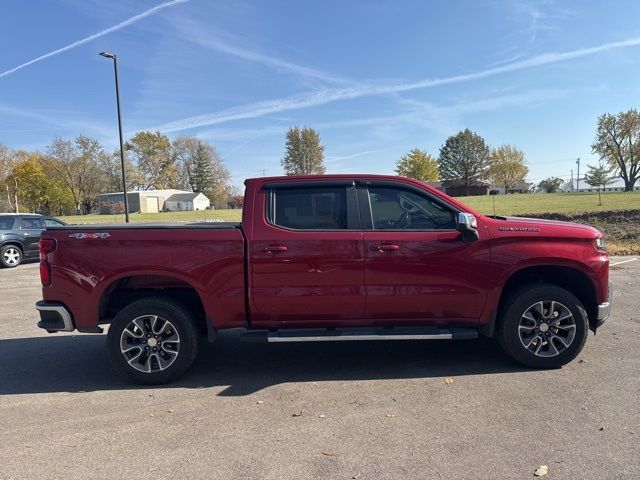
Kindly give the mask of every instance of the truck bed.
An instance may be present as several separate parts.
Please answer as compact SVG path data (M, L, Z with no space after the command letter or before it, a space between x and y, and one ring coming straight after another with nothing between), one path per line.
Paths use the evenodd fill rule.
M155 290L160 294L186 295L186 291L197 293L198 310L216 312L216 322L222 326L243 326L245 318L245 293L244 278L245 236L240 224L231 222L198 222L192 223L70 225L47 229L43 236L55 239L56 247L50 255L52 284L43 288L44 301L62 302L73 312L76 329L95 332L97 323L109 322L121 304L131 300L138 294Z

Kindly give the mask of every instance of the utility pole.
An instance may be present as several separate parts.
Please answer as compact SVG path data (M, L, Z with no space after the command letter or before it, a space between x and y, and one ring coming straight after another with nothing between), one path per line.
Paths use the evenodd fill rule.
M578 157L576 161L577 167L577 180L576 182L577 186L576 191L579 193L580 172L580 157Z
M262 176L263 178L266 174L267 169L260 169L262 170L258 170L262 172Z
M119 88L117 64L117 59L115 54L107 52L102 52L98 55L113 60L114 67L117 110L120 148L121 166L121 170L123 186L125 217L125 222L129 224L129 213L127 193L126 182L124 153L123 138L120 103Z

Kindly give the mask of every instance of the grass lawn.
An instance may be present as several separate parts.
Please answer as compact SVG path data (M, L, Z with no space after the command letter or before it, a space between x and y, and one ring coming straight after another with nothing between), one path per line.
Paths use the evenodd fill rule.
M640 209L640 191L634 192L608 192L602 193L602 206L598 206L598 194L594 193L516 194L495 196L496 215L517 215L543 213L561 213L594 212L617 210L625 210ZM489 196L458 197L458 199L472 208L483 214L493 214L493 197Z
M222 209L220 210L207 210L195 211L150 213L143 214L139 213L134 213L130 214L130 221L134 223L163 222L198 221L204 220L213 221L240 221L242 209ZM119 215L76 215L56 217L68 223L75 224L108 223L124 223L125 219L124 214Z

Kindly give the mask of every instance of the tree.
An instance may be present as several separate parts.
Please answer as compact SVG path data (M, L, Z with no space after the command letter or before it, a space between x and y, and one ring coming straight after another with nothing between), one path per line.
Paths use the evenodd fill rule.
M103 192L123 192L122 179L122 164L119 149L108 154L103 155L99 158L101 174L104 180ZM131 161L125 153L125 169L127 185L127 191L133 190L144 183L144 179L135 165Z
M483 138L469 129L465 130L449 137L441 148L438 160L441 179L452 185L460 185L464 187L466 196L470 193L470 187L487 179L491 159L489 148Z
M97 203L97 194L104 189L106 182L101 166L101 158L106 155L99 141L80 135L72 141L59 138L55 138L47 148L47 158L43 160L49 172L66 185L74 200L76 214L88 214Z
M178 179L178 173L171 150L171 144L168 137L158 132L141 131L136 133L131 139L126 142L125 149L133 155L133 162L139 171L143 180L137 187L144 190L173 188L177 187Z
M524 153L519 149L514 146L507 145L503 145L492 150L491 155L491 163L489 171L489 175L494 185L504 186L506 194L518 184L523 182L529 171L524 159Z
M190 136L183 136L175 139L172 144L172 155L178 171L178 185L182 188L189 188L195 192L202 192L211 200L212 204L218 208L226 208L230 187L230 175L215 148L208 143L196 137Z
M21 203L28 211L48 213L54 212L59 213L73 206L73 198L68 188L54 176L50 175L44 158L41 154L32 152L18 152L18 161L14 166L12 174L18 186L17 193Z
M308 127L300 128L296 126L289 129L286 135L285 154L281 161L283 167L286 175L298 175L321 174L325 174L324 157L324 146L321 144L318 132L314 129Z
M14 169L16 162L16 157L14 152L3 144L0 144L0 181L5 187L7 203L9 209L16 213L19 213L19 202L17 193L18 189L17 180L13 174Z
M626 112L621 112L616 115L605 113L598 118L598 126L595 140L592 146L593 153L597 153L601 159L607 162L625 182L625 191L633 191L636 182L640 176L640 114L636 109L631 109Z
M438 161L424 150L414 148L408 153L402 156L397 162L395 170L398 175L411 178L422 181L435 181L439 179L439 172Z
M547 193L554 193L558 191L564 183L564 180L557 177L549 177L539 183L539 188L543 189Z
M613 178L611 175L611 168L607 168L601 161L597 167L589 165L587 165L588 170L584 176L584 180L590 185L597 187L598 193L599 205L602 205L601 196L601 186L603 189L612 182Z

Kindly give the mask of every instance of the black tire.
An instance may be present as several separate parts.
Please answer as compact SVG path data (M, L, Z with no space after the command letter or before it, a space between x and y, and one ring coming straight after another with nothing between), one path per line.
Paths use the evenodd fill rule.
M116 372L128 380L136 383L150 385L169 383L184 375L197 355L199 342L198 331L193 318L188 309L178 303L163 297L147 297L134 302L121 310L115 317L108 330L107 347L110 361ZM138 329L134 326L125 333L125 329L136 319L136 325L150 326L154 316L158 316L159 322L169 322L159 324L163 330L158 336L152 334L159 329ZM136 368L148 368L150 372L142 371ZM130 334L143 332L140 337ZM131 348L130 352L125 353L122 351ZM156 354L150 351L157 347ZM139 358L133 358L140 352ZM164 361L164 369L160 369ZM156 339L154 342L150 335Z
M11 244L0 247L0 265L5 268L13 268L21 264L23 259L23 253L20 247Z
M509 295L501 309L501 314L496 327L496 337L504 351L516 361L526 366L536 368L558 368L572 361L581 351L586 341L588 332L588 318L582 303L571 292L554 285L541 283L526 286ZM557 314L557 319L569 314L565 310L569 311L573 317L561 321L564 326L559 328L553 327L553 316L548 320L534 312L526 314L534 305L542 303L542 313L551 315L551 301L556 302L554 310ZM536 317L540 320L529 321L529 317ZM575 325L575 329L569 328L572 321ZM532 342L529 348L524 345L528 342ZM522 340L521 333L528 336ZM538 356L545 353L552 356ZM573 330L573 337L569 336Z

